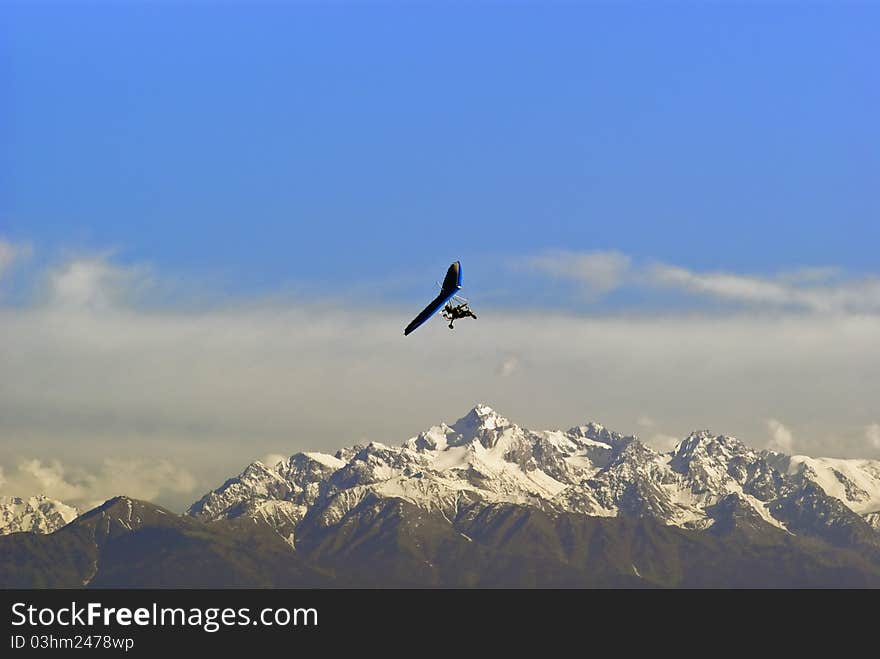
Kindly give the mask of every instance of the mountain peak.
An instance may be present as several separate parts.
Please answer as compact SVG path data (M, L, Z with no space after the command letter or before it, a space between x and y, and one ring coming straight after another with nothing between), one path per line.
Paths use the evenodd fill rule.
M78 527L91 530L97 540L103 541L107 537L120 535L144 526L165 526L179 523L181 518L171 511L149 502L124 496L116 496L77 517L71 524Z
M692 432L675 446L673 453L677 456L693 453L698 447L711 441L717 437L710 430L705 429Z
M455 435L448 440L450 446L463 445L478 441L488 448L494 444L499 434L506 429L515 427L509 420L499 414L495 410L485 403L478 403L475 407L449 427Z
M673 449L671 466L677 470L689 470L693 464L698 463L705 465L710 463L714 464L723 471L728 469L731 460L735 458L744 459L751 463L757 458L757 453L734 437L726 435L716 435L707 430L693 432L683 440Z
M607 432L605 427L601 424L594 421L590 421L583 425L575 426L569 429L569 433L573 434L579 437L584 437L593 438L599 436L604 433Z
M158 508L158 506L144 501L133 499L124 495L120 495L111 498L83 514L83 518L90 516L105 515L117 516L122 514L129 518L133 511L144 508Z
M483 430L494 430L510 426L511 422L506 418L502 416L490 406L485 403L481 402L475 405L465 416L457 420L451 427L458 432L465 434L466 431Z
M701 430L690 433L676 448L675 452L680 452L683 450L691 450L700 445L715 443L720 445L737 449L746 449L745 445L735 437L728 435L717 435L709 430Z

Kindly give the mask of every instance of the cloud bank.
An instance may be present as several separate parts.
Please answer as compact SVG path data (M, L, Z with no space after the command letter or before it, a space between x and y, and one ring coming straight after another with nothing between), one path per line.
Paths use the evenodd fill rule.
M67 465L58 460L21 459L13 470L0 468L0 486L4 491L21 496L44 494L84 510L97 506L113 496L124 495L147 500L155 500L167 495L192 495L196 487L196 479L187 470L166 459L153 460L114 458L103 458L93 471Z
M430 323L408 338L401 331L412 309L389 305L362 309L279 298L199 309L141 304L156 279L151 268L122 266L109 255L91 255L56 264L45 274L46 290L32 304L0 306L0 465L6 466L2 494L32 494L37 487L79 503L121 493L148 498L179 509L253 460L305 450L334 450L363 440L399 443L438 421L452 421L483 399L517 422L532 428L567 427L593 420L667 448L696 428L735 435L758 448L766 445L768 429L775 446L790 451L796 435L798 452L847 457L880 457L880 433L877 429L876 375L880 370L880 316L864 313L805 311L587 315L480 308L480 319L449 332L443 323ZM620 280L614 267L589 265L560 271L588 274L593 292ZM725 295L781 300L774 287L746 293L738 284L724 284ZM788 277L791 286L829 286L829 273Z

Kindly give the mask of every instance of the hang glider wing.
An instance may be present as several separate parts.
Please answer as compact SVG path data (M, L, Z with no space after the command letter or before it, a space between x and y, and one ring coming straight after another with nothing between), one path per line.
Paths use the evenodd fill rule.
M461 269L460 262L456 261L449 268L442 285L441 290L437 297L428 304L405 329L404 334L408 335L420 326L442 307L445 303L461 289Z

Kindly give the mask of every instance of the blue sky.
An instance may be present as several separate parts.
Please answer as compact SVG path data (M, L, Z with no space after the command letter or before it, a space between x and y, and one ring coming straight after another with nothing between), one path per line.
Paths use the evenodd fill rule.
M880 458L880 412L875 404L880 326L880 194L879 5L871 3L399 3L0 2L0 447L0 492L21 495L45 492L83 504L117 494L120 472L133 495L181 508L255 458L376 440L395 444L442 420L453 421L482 399L527 428L564 427L593 419L664 448L698 427L737 435L749 444L811 454ZM465 291L480 316L449 333L438 320L404 340L401 330L433 293L433 283L455 258L463 262Z
M833 265L864 273L876 264L880 137L876 5L759 3L535 4L466 3L447 5L276 3L4 3L0 52L0 140L0 227L8 239L32 242L46 255L54 249L117 249L120 260L148 261L175 277L217 277L229 291L252 292L303 282L325 289L373 278L429 275L459 257L482 288L497 287L497 258L549 249L612 250L692 268L768 273L797 267Z

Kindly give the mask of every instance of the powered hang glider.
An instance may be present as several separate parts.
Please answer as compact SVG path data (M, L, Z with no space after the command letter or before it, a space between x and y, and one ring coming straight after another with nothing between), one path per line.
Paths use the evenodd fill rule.
M461 289L461 269L460 262L456 261L450 265L437 297L426 306L404 330L404 334L408 335L418 328L442 307L442 314L449 322L448 328L453 329L454 320L466 317L478 318L468 307L468 301L455 294Z

